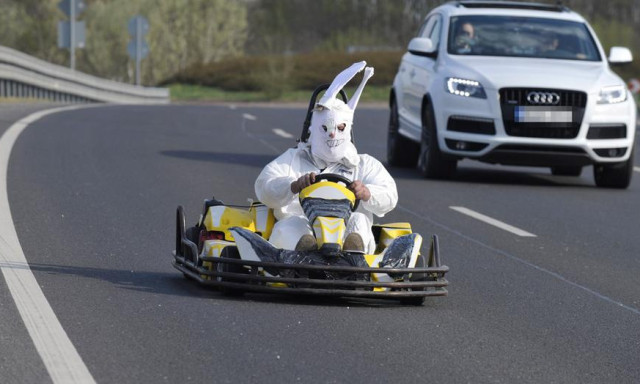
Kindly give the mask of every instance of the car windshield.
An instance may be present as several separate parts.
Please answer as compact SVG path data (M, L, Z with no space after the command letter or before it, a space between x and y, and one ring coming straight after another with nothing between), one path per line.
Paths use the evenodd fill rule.
M601 57L593 39L585 23L553 19L522 17L494 16L459 16L451 18L450 23L448 43L448 53L456 55L474 55L547 58L592 61L600 61Z

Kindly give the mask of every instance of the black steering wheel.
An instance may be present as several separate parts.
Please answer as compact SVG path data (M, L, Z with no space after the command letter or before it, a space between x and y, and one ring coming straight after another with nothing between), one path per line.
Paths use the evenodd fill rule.
M320 174L316 174L314 184L323 181L327 181L340 184L341 183L345 184L346 189L353 182L345 177L341 175L332 173L322 173ZM358 208L361 199L356 198L352 208L352 212Z

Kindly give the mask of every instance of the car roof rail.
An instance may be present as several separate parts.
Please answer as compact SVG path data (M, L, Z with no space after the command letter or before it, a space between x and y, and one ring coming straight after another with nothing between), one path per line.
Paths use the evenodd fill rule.
M467 0L465 1L456 1L455 4L460 7L461 6L467 8L491 8L514 9L536 10L556 12L570 12L571 10L567 7L563 5L561 1L559 1L555 4L548 4L529 2L501 1L477 1Z

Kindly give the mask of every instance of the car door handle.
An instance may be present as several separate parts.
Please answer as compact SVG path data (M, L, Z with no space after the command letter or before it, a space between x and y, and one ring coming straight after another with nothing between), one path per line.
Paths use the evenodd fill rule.
M413 78L415 75L415 69L412 69L410 73L410 77Z

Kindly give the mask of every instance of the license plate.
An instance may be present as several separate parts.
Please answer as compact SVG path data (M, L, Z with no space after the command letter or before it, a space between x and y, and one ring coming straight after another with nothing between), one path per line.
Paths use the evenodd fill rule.
M514 112L514 120L518 123L571 123L573 120L572 109L568 107L538 106L516 106Z

